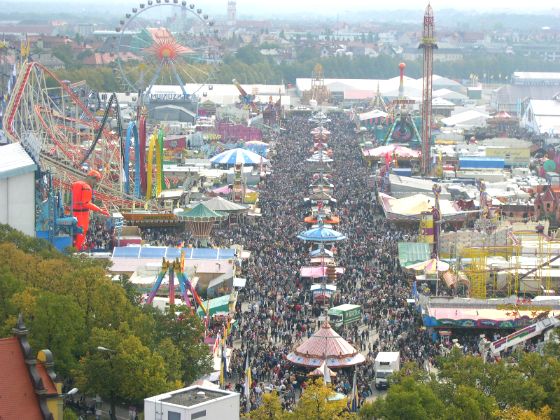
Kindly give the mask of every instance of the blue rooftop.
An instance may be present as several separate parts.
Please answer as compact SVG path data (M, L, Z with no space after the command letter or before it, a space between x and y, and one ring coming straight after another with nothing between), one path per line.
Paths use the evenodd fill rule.
M148 259L158 259L162 258L171 259L180 258L182 249L174 247L150 247L128 246L126 247L114 247L112 258ZM235 257L235 250L228 248L221 249L207 248L183 248L182 251L184 251L186 259L202 259L211 260L230 259Z

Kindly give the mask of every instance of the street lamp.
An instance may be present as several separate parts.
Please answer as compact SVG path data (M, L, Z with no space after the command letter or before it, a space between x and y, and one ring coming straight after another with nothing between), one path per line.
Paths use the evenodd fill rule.
M99 351L111 353L116 353L116 350L113 350L102 346L98 346L97 349Z
M114 376L115 372L113 362L113 357L118 351L101 346L97 346L96 350L109 354L108 358L112 377L111 383L110 394L110 416L111 420L115 420L117 419L116 415L116 411L114 386L115 380Z
M60 394L60 396L62 399L62 413L64 413L64 411L66 404L66 397L74 395L79 392L78 388L73 387L72 389L65 393Z

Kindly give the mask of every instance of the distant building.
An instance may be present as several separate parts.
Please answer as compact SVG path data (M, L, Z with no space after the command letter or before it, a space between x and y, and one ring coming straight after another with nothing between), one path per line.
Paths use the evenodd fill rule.
M0 419L55 420L63 420L63 409L62 384L53 369L53 362L52 353L48 350L43 350L35 355L28 341L28 331L20 314L16 327L13 330L14 336L0 339L0 396L1 400L0 407Z
M240 394L231 391L219 390L198 386L189 387L144 399L144 420L157 420L161 419L176 420L217 419L239 420Z
M522 117L530 100L549 100L553 98L555 94L560 91L560 86L532 84L514 84L503 86L493 90L491 94L490 105L491 110L497 112L505 112L518 117Z
M548 135L552 137L556 137L560 135L560 97L558 96L553 100L532 100L530 101L521 121L521 126L526 128L536 134L543 135Z
M49 53L42 54L32 54L33 61L35 61L52 70L63 69L65 66L64 62L55 56Z
M235 25L236 21L236 2L237 1L232 0L228 1L227 10L227 21L228 25L232 26Z
M513 85L536 86L560 86L560 72L514 72L511 79Z
M88 37L92 35L95 29L95 25L92 23L82 23L77 25L76 29L76 33L82 37Z

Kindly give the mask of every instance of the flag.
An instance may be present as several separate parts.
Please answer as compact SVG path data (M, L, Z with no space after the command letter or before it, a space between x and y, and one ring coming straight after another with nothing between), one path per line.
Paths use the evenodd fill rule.
M250 391L252 384L252 375L251 368L249 362L249 352L247 352L245 367L245 375L244 394L245 396L247 401L246 410L248 413L250 410Z
M359 397L357 389L357 370L358 369L354 368L353 383L352 389L351 412L357 412L357 411L359 407Z
M323 374L324 383L326 384L331 383L331 379L330 370L327 365L326 360L325 360L319 368Z
M172 188L171 187L171 182L169 178L165 176L164 179L165 187L168 189Z
M232 326L232 322L231 318L228 318L226 326L226 331L227 337L229 337L231 333Z
M226 349L224 344L222 342L221 353L221 359L220 380L220 386L222 389L225 388L225 377L227 368L226 363L227 365L226 356Z
M389 152L387 152L385 156L385 163L387 166L390 165L390 164L392 160Z
M16 70L16 64L14 63L13 67L12 72L8 80L7 90L8 96L11 96L13 89L17 79Z
M220 346L220 334L217 335L213 348L213 350L212 352L214 356L218 350Z

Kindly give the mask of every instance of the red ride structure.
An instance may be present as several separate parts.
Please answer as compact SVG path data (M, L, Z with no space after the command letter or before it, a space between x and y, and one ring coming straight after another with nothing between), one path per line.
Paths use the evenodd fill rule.
M82 233L75 234L74 243L74 247L79 251L83 250L83 247L89 227L89 222L90 218L89 211L95 211L109 217L109 213L105 210L100 208L92 203L93 195L92 187L86 181L77 181L72 184L72 215L78 219L77 225L82 228Z
M433 65L433 50L438 48L434 35L434 18L433 11L429 3L425 10L422 41L419 47L423 49L423 91L422 114L422 144L421 167L423 175L428 175L430 168L430 149L431 137L432 115L432 97Z

